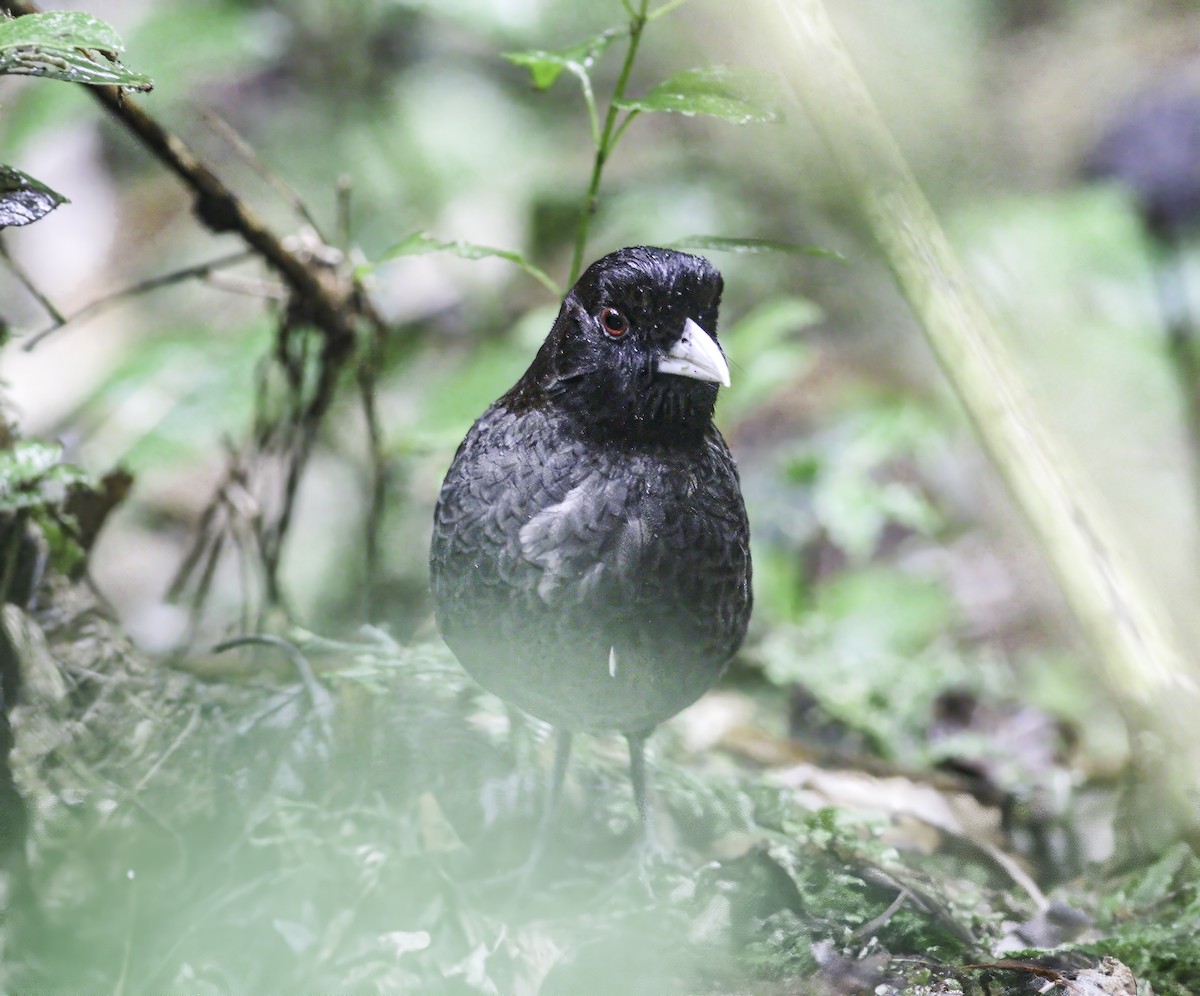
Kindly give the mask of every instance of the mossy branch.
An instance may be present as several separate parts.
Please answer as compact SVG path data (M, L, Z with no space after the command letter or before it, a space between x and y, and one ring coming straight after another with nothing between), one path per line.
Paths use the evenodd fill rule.
M1190 765L1200 748L1195 721L1200 699L1193 662L1188 661L1156 595L1123 547L1126 541L1041 420L993 324L972 289L960 263L872 101L820 0L778 0L795 46L790 59L799 96L851 188L865 220L990 457L1032 527L1093 650L1100 673L1115 698L1143 728L1166 735L1183 777L1170 787L1180 803L1175 814L1192 834L1200 824L1200 814L1182 797L1196 791L1196 770Z

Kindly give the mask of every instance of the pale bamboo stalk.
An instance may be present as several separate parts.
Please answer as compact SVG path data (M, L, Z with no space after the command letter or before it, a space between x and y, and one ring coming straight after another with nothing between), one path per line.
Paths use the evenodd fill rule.
M1031 526L1094 653L1092 660L1113 698L1143 731L1165 737L1165 749L1151 752L1164 762L1176 829L1191 834L1200 823L1194 802L1200 774L1195 763L1200 745L1200 692L1191 655L1185 654L1163 606L1106 509L1038 415L1001 338L973 290L960 263L873 102L821 0L778 0L795 45L788 54L799 98L826 143L898 283L987 452Z

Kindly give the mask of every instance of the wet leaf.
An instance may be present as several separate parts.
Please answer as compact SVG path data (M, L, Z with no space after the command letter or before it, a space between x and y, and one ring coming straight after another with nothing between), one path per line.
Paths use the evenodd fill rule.
M115 61L93 58L86 50L94 50L114 57L125 49L121 39L111 26L89 14L76 11L54 11L27 15L11 20L0 20L0 74L31 75L93 85L117 85L148 92L153 84L147 76L130 71Z
M0 228L22 226L38 220L69 200L65 197L27 174L10 166L0 164Z
M550 276L518 252L462 241L443 241L419 232L409 236L386 251L379 262L383 262L404 256L428 254L438 252L448 252L463 259L476 260L487 258L500 258L518 266L557 296L561 296L562 290Z
M571 70L577 73L586 73L598 58L618 35L617 30L611 29L581 43L562 50L532 50L504 53L503 57L513 64L525 67L529 70L534 87L539 90L549 89L565 70Z
M779 115L767 99L762 79L756 75L722 66L711 66L683 71L659 84L643 97L617 101L617 106L629 111L644 112L668 112L716 117L734 124L764 123L778 120Z
M95 49L115 54L125 51L120 37L110 25L88 13L72 11L50 11L27 15L0 23L0 49L15 46L64 46Z

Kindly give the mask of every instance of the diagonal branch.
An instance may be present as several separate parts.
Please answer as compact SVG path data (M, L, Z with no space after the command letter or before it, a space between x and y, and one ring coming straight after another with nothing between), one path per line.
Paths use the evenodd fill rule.
M88 86L89 92L192 192L194 213L212 233L234 233L279 276L288 289L288 303L280 325L279 354L284 355L290 334L306 327L315 330L323 341L318 364L319 377L306 398L296 382L295 423L285 435L283 453L288 463L280 511L263 529L259 537L269 603L279 605L281 598L277 575L283 541L290 525L298 485L314 445L320 424L331 405L341 371L353 360L361 340L377 345L388 329L345 255L313 240L286 240L274 232L179 137L165 128L117 86ZM375 481L369 537L374 538L383 501L382 449L372 403L368 405L372 468ZM201 602L222 544L219 536L212 546L199 545L186 562L177 583L182 584L204 558L198 597ZM0 0L0 12L17 17L41 12L33 0ZM376 557L368 557L368 590L375 586ZM372 388L370 375L360 370L360 390Z
M1200 704L1200 677L1194 651L1183 644L1165 608L1100 498L1073 467L1039 415L1011 358L869 95L821 0L777 0L793 42L792 60L800 98L859 203L861 212L991 459L1029 522L1094 653L1094 665L1116 701L1145 730L1161 731L1166 742L1155 762L1164 773L1161 786L1171 796L1165 805L1144 814L1158 825L1147 832L1161 835L1173 817L1193 842L1200 842L1200 742L1195 721Z
M208 277L222 269L245 261L253 254L247 250L241 250L235 253L141 281L96 299L69 314L63 315L46 300L27 282L26 287L37 296L41 304L51 313L54 323L29 336L22 344L22 349L29 352L48 336L64 326L92 316L128 298L146 293L190 279ZM9 264L20 278L22 273L15 269L15 261L8 257L0 243L0 255L4 255Z
M294 307L325 334L334 352L351 352L357 325L362 320L381 329L384 323L353 277L348 277L289 250L272 230L193 153L183 140L162 126L117 86L87 86L88 91L193 192L195 212L200 221L214 233L235 232L280 275L294 295ZM0 0L0 10L16 17L40 12L40 8L30 0Z

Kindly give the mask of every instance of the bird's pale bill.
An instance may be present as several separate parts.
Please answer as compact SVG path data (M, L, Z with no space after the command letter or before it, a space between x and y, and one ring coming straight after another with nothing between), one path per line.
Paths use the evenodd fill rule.
M683 332L680 338L658 363L657 370L661 373L668 373L716 383L726 387L730 387L730 374L727 362L714 338L689 317L685 322Z

